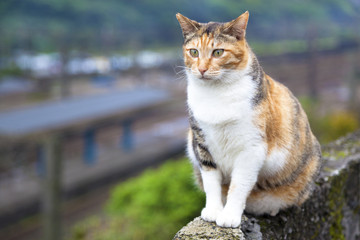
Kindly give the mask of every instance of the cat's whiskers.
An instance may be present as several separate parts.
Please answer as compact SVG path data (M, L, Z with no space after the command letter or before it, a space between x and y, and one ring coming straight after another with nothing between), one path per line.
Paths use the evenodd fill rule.
M177 74L175 75L185 73L187 73L185 72L191 70L191 68L184 66L176 66L173 68L175 73ZM177 69L181 69L182 70L177 70Z
M172 69L174 69L176 76L176 80L185 81L187 80L187 75L186 75L188 71L192 71L191 70L189 67L183 66L176 66ZM177 69L181 69L182 70L177 70Z

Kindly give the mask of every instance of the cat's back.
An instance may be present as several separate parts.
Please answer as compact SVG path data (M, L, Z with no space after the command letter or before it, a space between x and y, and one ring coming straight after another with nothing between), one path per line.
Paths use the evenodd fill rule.
M267 156L259 174L257 183L253 191L248 200L248 211L256 213L270 212L257 207L262 205L262 202L267 203L274 201L274 204L280 204L279 209L283 206L289 206L293 204L300 204L307 199L312 190L314 180L318 173L321 166L321 154L320 145L312 132L306 115L299 102L289 89L282 84L265 75L264 79L266 94L263 100L256 108L257 113L256 120L256 124L263 133L264 139L267 145Z
M318 143L311 130L310 127L307 116L300 103L298 100L286 86L265 74L263 81L263 97L262 101L258 102L254 108L254 112L256 112L254 119L256 125L263 133L268 146L268 152L271 152L275 148L283 148L290 149L295 146L304 145L317 145Z

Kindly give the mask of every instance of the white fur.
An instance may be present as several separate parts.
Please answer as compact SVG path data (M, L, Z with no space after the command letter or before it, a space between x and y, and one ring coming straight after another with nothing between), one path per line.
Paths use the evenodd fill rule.
M217 170L201 170L202 174L207 203L203 211L202 216L205 220L214 221L215 218L218 225L226 227L235 227L239 226L241 220L241 216L245 207L246 199L256 182L258 174L263 165L266 155L266 145L262 140L260 131L254 124L254 113L251 101L255 93L256 85L248 74L251 64L250 60L244 71L238 71L226 72L222 74L222 80L202 80L189 73L188 76L188 104L193 114L205 136L205 141L212 156L217 166ZM221 199L221 184L230 183L230 189L224 209L219 213L219 199ZM189 150L192 159L195 155Z
M257 215L261 215L266 213L271 215L274 216L278 213L281 208L287 207L287 203L280 198L273 196L272 195L263 193L263 195L255 199L251 199L251 201L247 201L246 206L246 211Z
M266 150L263 143L257 142L256 141L252 144L246 145L242 151L238 154L233 164L233 169L231 173L231 177L230 186L227 198L227 201L223 211L219 216L216 221L219 226L228 227L239 227L241 220L241 216L244 210L245 206L246 200L249 194L257 180L258 173L262 165L266 155Z
M202 169L201 173L203 181L204 186L204 190L206 193L206 206L202 211L201 215L204 220L209 221L216 221L218 215L222 212L223 208L221 189L221 173L218 171L203 171Z
M187 154L192 163L195 167L200 168L200 165L196 158L192 145L192 139L190 135L188 136L187 153Z
M260 171L260 175L265 176L271 176L275 174L284 168L289 152L286 148L274 148L267 157Z
M188 86L187 90L188 94L188 102L189 106L193 112L195 119L204 123L213 124L219 124L221 123L235 121L251 113L251 98L253 97L255 90L255 85L250 76L243 75L237 71L231 71L223 74L225 78L230 79L225 84L221 82L223 80L215 80L211 82L213 80L202 80L197 78L190 74L188 74Z

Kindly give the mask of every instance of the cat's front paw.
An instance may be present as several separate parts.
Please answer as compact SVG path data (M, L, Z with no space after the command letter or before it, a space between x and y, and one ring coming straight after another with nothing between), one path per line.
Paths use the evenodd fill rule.
M241 220L241 214L237 214L233 212L226 211L222 211L216 220L216 224L221 227L236 228L240 226Z
M215 222L218 216L222 211L223 208L222 207L214 208L206 207L202 210L201 214L201 218L206 221L211 222Z

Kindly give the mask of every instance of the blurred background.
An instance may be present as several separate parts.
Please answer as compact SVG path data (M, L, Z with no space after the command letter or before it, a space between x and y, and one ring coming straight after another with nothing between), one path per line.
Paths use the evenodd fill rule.
M177 12L200 22L216 21L227 22L249 9L250 17L247 32L247 38L266 73L287 86L300 100L308 115L313 131L323 145L360 127L360 0L293 0L289 1L239 0L206 0L193 1L137 0L131 1L109 0L98 1L82 0L1 0L0 5L0 239L14 240L33 239L171 239L182 226L199 214L204 204L204 195L197 190L192 181L191 167L185 158L184 147L188 124L186 108L186 81L182 68L182 33L175 16Z

